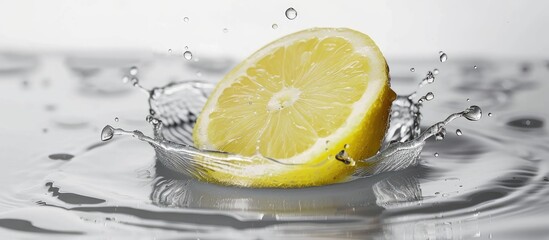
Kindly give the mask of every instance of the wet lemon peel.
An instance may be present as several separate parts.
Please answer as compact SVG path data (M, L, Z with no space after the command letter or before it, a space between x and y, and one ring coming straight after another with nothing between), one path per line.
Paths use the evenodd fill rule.
M302 187L326 185L345 181L355 172L356 168L366 167L364 163L359 161L355 164L346 164L335 158L343 149L351 159L365 159L377 153L387 129L391 104L397 95L390 88L388 67L382 53L375 44L367 35L348 29L314 28L295 33L274 41L259 50L230 71L216 86L198 119L193 132L194 146L204 149L230 152L247 156L257 156L258 162L241 163L240 171L206 171L198 177L203 180L226 185L235 185L249 187ZM308 63L306 57L292 63L277 60L277 51L282 51L292 49L291 53L283 53L303 56L309 54L311 59L317 58L324 67L320 69L306 69L313 72L320 71L320 76L315 79L278 79L262 82L267 79L256 76L251 82L258 81L262 87L270 88L271 94L265 93L255 94L254 89L247 91L247 87L255 87L250 84L246 85L243 76L250 78L261 69L256 66L265 66L271 71L279 71L294 76L305 76L289 72L293 69L303 70ZM311 102L321 103L313 107L333 106L338 97L346 98L342 101L349 110L344 113L335 129L323 128L322 118L312 122L303 113L301 118L294 117L295 113L290 112L296 101L306 101L307 97L312 98ZM327 93L327 97L317 97L314 91L308 95L298 95L298 99L292 99L296 96L295 91L282 97L280 102L272 102L273 96L285 89L286 85L296 86L301 92L307 92L307 84L314 85L313 81L322 81L322 76L331 76L333 81L337 81L334 88L347 84L350 91L347 96L343 94L331 94L319 84L318 93ZM305 137L303 133L292 137L293 143L276 139L278 130L290 134L299 130L276 128L268 124L277 113L277 121L286 121L285 117L310 124L307 130L316 130ZM324 39L329 46L341 44L346 53L333 55L342 59L326 57L330 52L325 49L316 49ZM250 100L250 105L257 104L259 112L270 103L271 109L258 118L256 112L251 113L252 106L243 105L246 94L259 98ZM340 63L350 59L350 65L347 75L336 75L343 70ZM262 156L270 157L291 164L286 165L275 162L261 160ZM234 134L238 139L232 141L233 145L224 144L228 134ZM297 144L302 139L314 143L292 147L290 144ZM268 137L261 138L269 126L277 131L270 131ZM333 107L327 107L326 117L333 113ZM273 106L284 106L288 104L285 109L273 110ZM302 66L285 66L299 61ZM331 67L335 69L332 76L326 69ZM250 125L255 126L257 132L252 132ZM299 85L299 81L310 81L305 84ZM305 46L309 42L317 45ZM349 80L340 76L351 76ZM326 82L331 88L333 82ZM256 150L249 148L252 143ZM254 139L264 140L256 143ZM236 106L230 105L232 100ZM215 134L222 131L221 136Z

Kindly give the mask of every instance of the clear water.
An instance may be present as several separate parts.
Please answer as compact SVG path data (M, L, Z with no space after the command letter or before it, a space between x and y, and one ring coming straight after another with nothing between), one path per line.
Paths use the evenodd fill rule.
M135 139L118 137L101 143L99 133L106 124L127 129L138 129L153 137L151 126L143 119L148 111L147 96L119 80L134 66L139 66L138 83L149 89L177 81L218 79L236 62L229 58L205 59L195 62L180 58L156 56L86 56L1 54L0 75L2 120L0 128L3 138L1 146L3 171L0 200L0 233L9 238L45 238L208 239L301 239L305 238L394 239L546 239L549 234L546 219L549 209L548 137L545 122L549 115L544 104L547 99L549 69L546 62L491 61L480 59L451 59L447 61L390 61L393 88L399 93L412 93L430 69L437 80L419 90L418 97L433 92L434 100L422 102L420 128L425 129L447 116L473 105L481 106L485 116L479 121L456 120L446 128L449 133L440 142L431 137L423 147L419 164L399 171L386 172L341 184L301 189L254 189L222 186L205 183L175 173L156 161L154 148ZM173 119L192 119L197 116L186 114ZM203 72L202 79L197 79L196 71Z

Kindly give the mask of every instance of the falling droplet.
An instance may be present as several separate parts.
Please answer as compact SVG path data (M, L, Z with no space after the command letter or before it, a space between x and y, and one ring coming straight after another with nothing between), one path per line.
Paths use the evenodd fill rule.
M410 68L411 73L412 72L415 72L415 68Z
M481 108L475 105L468 107L463 113L463 116L469 120L473 121L477 121L480 120L482 116L482 112Z
M276 24L272 24L272 29L277 29L278 27L278 25Z
M488 113L488 117L492 117L492 113Z
M187 17L185 17L183 18L184 22L189 22L189 18Z
M228 33L229 29L228 31L228 28L223 28L223 33Z
M459 129L456 130L456 135L458 136L462 136L462 131Z
M130 69L129 73L131 74L129 75L136 76L138 72L138 68L136 66L132 66Z
M287 9L285 13L286 17L290 20L294 20L297 16L297 11L293 8L291 7Z
M193 56L192 57L192 52L188 51L185 51L184 54L183 53L185 59L190 60L191 60Z
M439 155L436 151L434 154L435 157L438 157Z
M117 117L115 117L114 120L115 122L119 122L119 118Z
M426 100L429 101L433 99L434 99L434 94L432 92L428 92L425 97Z
M447 61L447 54L441 51L440 50L439 55L440 62L444 62Z

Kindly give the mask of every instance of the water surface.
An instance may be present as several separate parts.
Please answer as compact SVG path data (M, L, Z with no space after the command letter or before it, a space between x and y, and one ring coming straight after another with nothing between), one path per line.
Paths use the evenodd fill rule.
M168 169L157 161L154 150L146 144L130 138L116 138L108 142L100 142L99 134L104 125L141 130L152 136L152 129L144 119L148 111L147 96L121 81L121 77L134 65L139 66L140 84L149 89L175 81L216 81L233 65L234 61L213 62L216 68L209 68L177 58L130 56L75 56L53 55L35 56L11 54L1 60L11 63L2 65L0 75L2 120L0 125L2 162L0 205L0 233L9 238L94 238L163 239L179 238L202 239L296 239L311 238L388 239L515 239L519 238L546 239L549 233L545 219L549 213L549 140L545 122L549 116L546 106L549 70L543 61L493 61L481 59L450 59L442 63L438 60L390 60L393 86L398 93L411 93L428 70L436 68L440 71L435 82L422 88L418 94L433 92L436 99L423 103L421 128L425 128L453 113L474 105L482 106L484 117L476 123L458 119L448 127L445 139L441 141L429 140L424 148L418 165L397 172L387 172L341 184L300 189L254 189L214 185L187 178ZM463 135L454 134L459 128Z

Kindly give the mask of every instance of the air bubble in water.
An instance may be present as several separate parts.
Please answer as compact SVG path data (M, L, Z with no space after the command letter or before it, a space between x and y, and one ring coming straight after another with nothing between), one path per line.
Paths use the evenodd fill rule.
M278 25L276 24L272 24L272 29L277 29L278 27Z
M138 72L138 68L136 66L132 66L130 69L129 73L131 74L129 75L136 76Z
M294 8L290 7L291 8L288 8L285 12L286 17L290 20L294 20L297 16L297 12Z
M488 113L488 117L492 117L492 113Z
M192 52L188 51L185 51L184 54L183 53L185 59L190 60L191 60L193 56L192 57Z
M441 52L440 50L439 55L440 62L444 62L447 61L447 54L442 51Z
M125 83L129 82L129 77L125 75L124 77L123 75L122 82Z
M439 74L439 70L435 68L433 71L434 74L437 75Z
M168 52L171 53L172 51L172 49L168 49Z
M434 155L436 157L440 156L439 155L439 153L435 152Z
M415 68L410 68L411 73L412 72L415 72Z
M469 120L473 121L477 121L480 120L482 116L482 112L481 108L475 105L468 107L463 113L463 116Z
M470 100L470 98L468 98L465 100L469 102Z
M115 122L119 122L119 118L117 117L115 117L114 120Z
M477 69L478 67L476 65L472 68Z
M187 17L185 17L183 18L184 22L189 22L189 18Z
M456 135L459 136L463 135L462 134L462 131L459 129L456 130Z
M426 94L425 99L429 101L433 99L434 98L434 94L431 92L430 92Z

